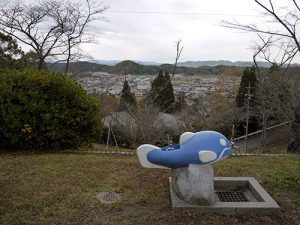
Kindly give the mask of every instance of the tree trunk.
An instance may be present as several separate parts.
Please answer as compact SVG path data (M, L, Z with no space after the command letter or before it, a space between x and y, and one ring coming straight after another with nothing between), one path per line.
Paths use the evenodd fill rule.
M297 108L296 107L295 115L295 119L292 124L292 133L290 142L288 146L288 151L292 153L296 153L300 154L300 119L300 102Z
M39 59L38 64L37 70L38 68L38 70L42 70L43 69L44 61L43 59Z
M66 63L65 72L65 74L67 74L69 69L69 65L71 56L71 48L70 43L71 41L72 40L68 39L68 55Z
M263 117L262 130L261 145L261 146L265 146L266 139L267 133L267 118L266 113L263 113Z

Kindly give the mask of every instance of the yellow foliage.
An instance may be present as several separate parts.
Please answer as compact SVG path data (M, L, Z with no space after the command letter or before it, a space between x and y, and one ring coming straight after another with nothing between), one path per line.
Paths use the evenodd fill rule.
M22 127L22 132L25 133L29 134L32 133L32 129L30 125L29 124L25 124L24 127L23 129Z
M212 94L210 98L212 105L212 111L218 111L228 107L234 107L236 94L237 94L239 82L240 79L236 76L223 74L224 75L219 76L215 83L216 89Z

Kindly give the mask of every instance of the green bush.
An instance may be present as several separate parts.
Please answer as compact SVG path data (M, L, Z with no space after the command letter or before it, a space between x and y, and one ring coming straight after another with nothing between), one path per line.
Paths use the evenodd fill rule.
M76 148L90 143L98 139L101 132L101 118L99 105L97 101L88 96L81 86L71 79L59 73L49 73L31 70L19 71L12 70L0 73L0 148L11 149L57 149Z

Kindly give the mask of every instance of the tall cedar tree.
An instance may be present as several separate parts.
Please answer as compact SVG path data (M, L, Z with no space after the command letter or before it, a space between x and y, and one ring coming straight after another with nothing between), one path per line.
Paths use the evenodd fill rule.
M160 70L158 76L155 77L151 85L150 100L151 101L152 101L154 105L161 107L161 94L163 90L164 82L164 77L163 72L164 71Z
M165 72L164 80L165 86L165 88L163 90L163 104L162 104L164 111L169 112L171 112L174 108L175 101L174 90L171 82L171 78L168 72Z
M136 101L134 93L131 93L131 91L127 80L125 79L123 86L123 88L120 94L121 95L119 107L119 111L134 111L136 108Z
M257 85L258 81L256 75L255 68L253 67L249 68L248 66L244 71L243 74L238 92L237 96L236 97L236 103L237 107L243 107L244 105L245 97L247 93L247 87L249 86L249 82L250 84L251 90L250 88L250 93L252 96L252 100L249 102L253 104L253 98L255 98L254 93L255 93L255 89Z
M168 72L166 72L164 76L162 70L160 70L158 75L153 81L151 87L151 91L150 95L152 103L155 105L159 107L161 111L167 112L171 112L172 111L174 107L173 106L175 102L174 92L170 77Z
M253 107L257 102L255 92L258 82L256 75L255 68L255 67L248 68L248 66L243 72L243 74L237 96L236 97L236 106L242 108L243 106L245 111L246 110L245 103L246 96L248 92L247 86L248 87L250 82L250 93L252 97L250 101L250 107ZM258 122L256 117L255 116L251 116L250 115L249 120L248 130L250 133L256 131L258 128ZM245 129L246 123L245 121L241 121L236 124L236 134L240 135L244 135L245 133Z

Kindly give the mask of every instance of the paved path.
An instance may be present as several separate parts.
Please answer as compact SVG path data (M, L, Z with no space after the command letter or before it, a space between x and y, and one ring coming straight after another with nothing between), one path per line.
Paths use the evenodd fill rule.
M265 146L281 142L286 141L289 139L290 135L290 128L287 123L284 123L277 125L267 128L267 133L265 142ZM251 152L251 150L261 147L261 142L262 130L261 130L248 134L248 139L247 152ZM241 153L245 153L245 136L240 136L242 137L236 138L234 139L235 145L240 148L239 149Z

